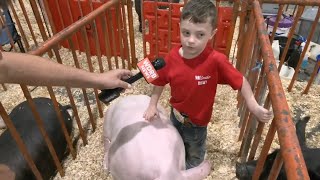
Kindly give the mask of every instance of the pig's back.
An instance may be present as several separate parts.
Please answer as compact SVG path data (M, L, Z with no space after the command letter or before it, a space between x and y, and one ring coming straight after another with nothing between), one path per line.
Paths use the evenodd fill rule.
M142 117L147 108L150 101L150 97L145 95L130 95L132 96L127 96L120 99L110 106L107 110L103 127L104 129L104 133L112 142L122 128L131 129L135 128L135 126L145 126L149 123ZM159 111L161 117L167 117L164 110L161 106L158 106ZM167 123L168 119L162 118L163 123Z
M161 119L156 119L150 123L144 120L143 114L149 104L150 98L147 96L139 95L141 96L130 96L122 99L110 109L109 119L106 120L110 123L114 123L110 127L116 128L112 130L109 127L107 130L112 131L111 145L109 151L109 160L110 170L113 175L117 175L116 179L144 179L156 179L159 175L169 171L177 172L185 168L184 156L185 156L184 148L182 140L175 128L163 117L168 117L161 113Z

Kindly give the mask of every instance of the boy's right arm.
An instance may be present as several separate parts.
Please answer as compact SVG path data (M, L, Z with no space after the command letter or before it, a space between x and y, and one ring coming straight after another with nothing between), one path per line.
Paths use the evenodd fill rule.
M148 107L146 111L145 112L143 117L148 121L152 120L152 118L156 116L157 114L158 116L157 105L157 104L162 92L163 92L164 86L154 86L151 96L150 102Z

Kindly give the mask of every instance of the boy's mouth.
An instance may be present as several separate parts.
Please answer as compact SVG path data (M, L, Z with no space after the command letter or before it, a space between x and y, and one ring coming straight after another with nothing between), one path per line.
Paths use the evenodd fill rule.
M188 49L194 49L194 47L188 46L185 47Z

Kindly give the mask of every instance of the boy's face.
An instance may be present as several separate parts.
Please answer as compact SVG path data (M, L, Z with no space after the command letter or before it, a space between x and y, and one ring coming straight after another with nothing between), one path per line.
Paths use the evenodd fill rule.
M206 23L194 23L188 19L184 20L181 20L180 25L180 35L182 47L182 52L179 53L185 58L189 59L193 58L197 56L203 51L206 46L208 41L212 38L216 31L212 27L209 20L208 19Z

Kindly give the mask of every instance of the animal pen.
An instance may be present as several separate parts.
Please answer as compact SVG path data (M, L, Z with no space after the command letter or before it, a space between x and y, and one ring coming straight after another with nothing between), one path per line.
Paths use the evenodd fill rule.
M285 169L288 179L309 179L305 164L297 138L292 117L292 103L287 100L291 93L297 92L297 97L308 97L310 101L319 102L319 86L313 84L320 65L320 61L316 62L308 82L303 83L296 81L302 62L319 21L319 10L310 28L305 47L302 51L293 77L284 84L280 78L279 72L284 63L293 36L302 14L307 6L320 6L320 2L316 0L248 0L220 1L216 0L216 4L218 8L218 33L212 41L212 46L217 50L226 54L238 69L248 80L258 102L268 109L272 108L275 118L268 124L258 122L253 115L249 113L245 104L239 95L230 96L238 100L233 104L238 110L238 114L220 108L228 114L234 114L228 119L236 125L229 125L235 131L234 142L234 158L230 163L229 168L225 174L234 173L231 177L235 177L234 168L236 159L241 162L258 159L258 164L252 179L258 179L268 152L272 148L275 141L280 145L281 155L278 154L269 178L275 180L283 164ZM184 2L176 4L168 2L146 1L142 3L143 15L142 34L138 32L136 22L136 15L133 8L133 2L129 0L37 0L24 0L9 1L9 11L12 16L13 23L8 23L3 14L0 22L10 40L1 47L1 51L11 50L17 52L25 52L34 55L45 57L62 64L73 66L93 72L105 72L113 69L124 68L135 71L137 62L146 57L153 59L160 56L165 56L174 45L179 44L179 20L181 8ZM18 86L6 84L1 84L3 88L0 92L0 114L36 177L41 180L41 175L32 160L8 115L14 106L20 102L27 100L33 112L42 135L46 138L46 133L43 127L32 98L38 96L50 97L54 103L55 109L58 109L58 103L71 105L76 123L76 127L72 136L64 130L72 160L63 165L58 159L54 158L59 174L56 178L62 178L73 170L67 168L80 157L81 152L90 146L92 136L101 136L101 120L104 111L108 106L103 105L98 99L99 89L78 89L67 87L31 87L22 84ZM290 14L293 18L293 23L288 35L288 39L280 58L278 68L271 45L273 40L283 12L288 10L289 5L294 6ZM262 3L278 4L279 8L273 32L269 36L261 7ZM132 86L137 86L132 90L128 90L122 95L135 94L150 94L150 87L141 80ZM209 179L221 178L232 179L220 172L218 164L213 165L218 174L210 175ZM56 156L50 140L45 138L52 157ZM208 157L213 159L214 146L208 145ZM161 102L169 110L168 101L169 93L165 92L166 100ZM216 102L228 106L228 98L222 98ZM317 117L317 104L308 112ZM214 118L222 121L224 117L217 117L219 108L215 108ZM12 25L17 27L16 32L19 38L9 30ZM94 178L107 178L107 171L103 175ZM215 127L214 120L209 126ZM77 138L82 140L74 145ZM308 93L315 94L311 99ZM99 158L102 162L101 149ZM92 147L103 149L101 142L101 147ZM208 143L212 140L209 136ZM94 133L97 130L100 134ZM222 89L228 91L231 89Z

